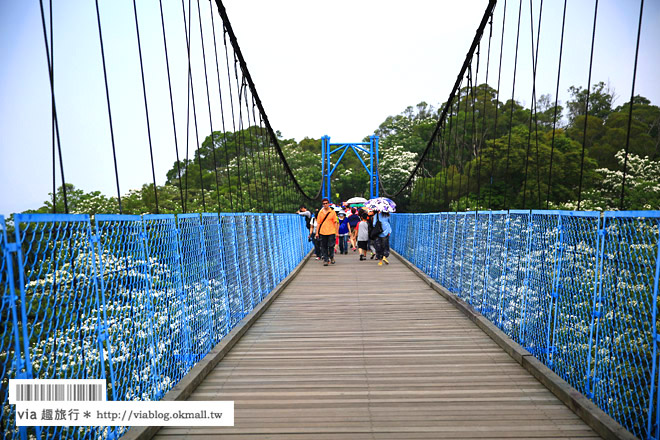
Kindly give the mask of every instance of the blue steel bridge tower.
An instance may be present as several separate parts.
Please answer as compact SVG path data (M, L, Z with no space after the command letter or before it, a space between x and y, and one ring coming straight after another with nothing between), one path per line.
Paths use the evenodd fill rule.
M379 197L379 137L374 135L369 137L369 142L343 143L331 143L329 136L325 135L321 138L322 146L321 150L322 160L322 197L332 200L331 183L331 178L347 151L352 150L361 162L368 174L370 179L370 198ZM332 155L341 151L339 158L333 166L332 162ZM366 160L362 157L361 154L365 154Z

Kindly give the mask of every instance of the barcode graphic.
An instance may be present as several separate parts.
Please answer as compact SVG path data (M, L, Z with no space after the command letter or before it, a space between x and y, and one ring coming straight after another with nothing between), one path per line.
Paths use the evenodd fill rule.
M14 383L14 402L61 401L105 401L105 392L103 383Z

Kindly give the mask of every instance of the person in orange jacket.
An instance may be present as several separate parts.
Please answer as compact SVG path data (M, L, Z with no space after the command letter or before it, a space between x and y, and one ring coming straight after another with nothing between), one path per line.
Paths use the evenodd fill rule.
M320 244L324 266L328 266L328 264L335 264L334 254L335 240L339 225L336 213L330 206L330 201L326 198L322 199L323 208L319 211L317 219L318 224L316 234L316 238L320 240Z

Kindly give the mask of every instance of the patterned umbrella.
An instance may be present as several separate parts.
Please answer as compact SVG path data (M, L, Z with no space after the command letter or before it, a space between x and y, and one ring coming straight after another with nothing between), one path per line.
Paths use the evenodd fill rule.
M391 199L383 197L380 197L369 200L366 204L367 208L383 212L396 212L396 205Z

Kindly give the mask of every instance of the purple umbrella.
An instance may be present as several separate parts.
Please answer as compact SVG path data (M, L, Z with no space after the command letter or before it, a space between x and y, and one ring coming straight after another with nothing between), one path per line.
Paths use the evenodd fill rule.
M383 212L396 212L396 205L391 199L383 197L379 197L377 198L371 199L365 204L367 208L378 211Z

